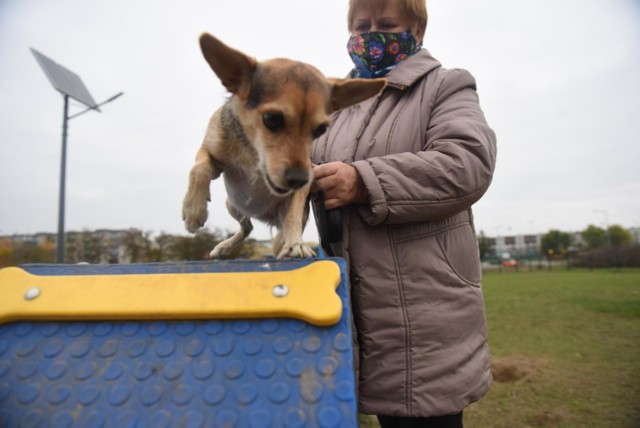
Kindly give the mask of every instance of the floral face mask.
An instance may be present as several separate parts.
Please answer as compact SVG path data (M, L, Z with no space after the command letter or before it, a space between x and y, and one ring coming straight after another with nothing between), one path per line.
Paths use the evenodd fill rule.
M374 32L369 32L354 36L350 38L347 44L347 49L350 56L355 65L353 77L370 78L384 76L400 62L418 51L421 46L417 44L410 30L400 33Z

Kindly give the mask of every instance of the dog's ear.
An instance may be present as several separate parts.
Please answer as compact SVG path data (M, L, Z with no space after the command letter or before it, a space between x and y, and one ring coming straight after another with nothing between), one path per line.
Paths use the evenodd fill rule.
M256 67L256 60L247 56L241 52L229 47L216 38L204 32L200 37L200 46L204 57L227 90L232 93L242 98L247 98L249 94L250 88L251 77Z
M354 104L356 104L380 92L386 86L387 80L383 78L371 79L344 79L328 78L329 82L332 88L331 93L331 108L336 111Z

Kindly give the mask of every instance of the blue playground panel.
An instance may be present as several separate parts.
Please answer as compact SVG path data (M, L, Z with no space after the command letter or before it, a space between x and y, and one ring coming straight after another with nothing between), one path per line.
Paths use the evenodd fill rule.
M340 266L340 283L337 292L342 301L343 311L339 323L329 327L319 327L294 319L254 319L187 321L115 322L23 322L0 325L0 428L27 427L66 428L203 427L357 427L357 406L345 261L341 259L329 259ZM22 268L35 275L104 275L176 273L288 271L305 266L315 260L280 260L172 263L96 266L54 265L29 265Z

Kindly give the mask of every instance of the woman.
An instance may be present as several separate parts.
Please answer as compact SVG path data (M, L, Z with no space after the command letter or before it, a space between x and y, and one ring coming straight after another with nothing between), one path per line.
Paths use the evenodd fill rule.
M462 426L462 408L484 396L490 386L491 376L479 257L471 207L487 190L493 174L496 152L495 135L487 124L480 107L473 77L466 70L446 70L422 46L427 21L426 0L350 0L348 16L348 51L355 64L351 77L388 78L388 86L377 96L335 114L331 128L313 144L314 192L323 192L326 209L341 208L343 221L342 241L333 245L333 250L349 262L353 311L358 347L359 406L362 413L377 415L383 427L438 426Z

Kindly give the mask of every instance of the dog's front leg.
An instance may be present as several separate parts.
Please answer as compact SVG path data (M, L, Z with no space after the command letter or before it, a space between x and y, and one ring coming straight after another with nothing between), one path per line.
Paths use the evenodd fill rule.
M241 243L243 242L253 229L253 226L249 218L240 212L233 204L230 199L226 199L226 206L231 216L239 222L240 228L233 236L217 244L214 249L210 253L210 257L215 259L227 255Z
M200 228L204 225L208 217L207 204L210 199L210 182L220 176L221 172L215 165L208 151L202 146L196 154L196 162L190 172L189 183L188 189L183 202L182 216L187 230L192 233L196 232Z
M279 229L273 245L274 253L277 258L282 258L291 257L296 258L305 257L307 258L316 256L315 251L310 247L304 244L302 239L302 235L308 216L308 195L310 186L308 185L297 191L293 196L289 207L285 214L283 223L281 229Z

